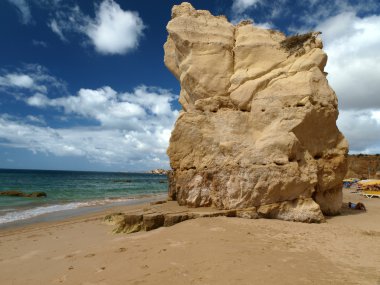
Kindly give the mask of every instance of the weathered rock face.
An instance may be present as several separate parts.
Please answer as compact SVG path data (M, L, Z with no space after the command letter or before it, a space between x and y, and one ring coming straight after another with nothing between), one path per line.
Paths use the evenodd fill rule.
M267 206L263 216L288 220L320 221L324 214L337 214L341 206L342 195L341 184L346 172L347 142L335 125L338 114L336 93L329 87L324 69L328 57L322 50L322 44L317 32L288 38L280 32L254 27L249 21L233 26L224 16L213 16L208 11L196 10L187 2L173 7L171 20L166 27L169 34L165 47L165 64L181 83L180 102L183 108L173 130L168 151L173 172L169 176L169 196L180 204L192 207L214 206L220 209L234 209Z

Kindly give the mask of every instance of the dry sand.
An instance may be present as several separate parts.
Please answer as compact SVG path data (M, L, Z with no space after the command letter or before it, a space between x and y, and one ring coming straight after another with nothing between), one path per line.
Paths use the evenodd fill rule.
M127 235L111 233L112 227L102 224L100 214L55 223L34 225L17 229L0 231L0 285L65 284L239 284L380 284L380 199L367 199L345 190L344 201L363 201L369 211L363 212L345 209L340 217L329 218L325 224L307 224L270 220L252 220L221 217L190 220L171 227Z

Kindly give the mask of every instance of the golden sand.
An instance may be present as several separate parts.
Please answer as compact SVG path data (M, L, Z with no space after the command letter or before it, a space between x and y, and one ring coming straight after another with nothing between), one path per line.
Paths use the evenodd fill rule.
M364 202L367 208L367 213L344 208L342 215L328 219L324 224L307 224L264 219L254 220L224 217L189 220L171 227L127 235L110 233L113 228L102 223L104 213L72 219L61 222L38 224L17 229L0 231L0 285L65 284L213 284L380 284L380 199L367 199L359 195L344 191L344 202Z

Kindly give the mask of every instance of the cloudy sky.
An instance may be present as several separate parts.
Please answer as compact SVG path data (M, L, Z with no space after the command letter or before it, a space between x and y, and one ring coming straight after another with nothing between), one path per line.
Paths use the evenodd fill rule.
M165 27L170 18L171 6L182 1L122 0L1 0L0 5L0 35L2 40L0 46L0 168L62 169L73 170L140 171L158 167L169 168L166 150L171 130L180 108L178 104L179 84L163 64L163 46L167 35ZM233 23L249 18L262 27L281 30L289 35L314 30L321 31L329 61L326 68L330 85L336 90L340 107L339 127L349 140L351 153L380 153L380 2L376 0L359 1L341 0L322 1L318 0L198 0L190 2L198 9L208 9L214 14L225 14Z

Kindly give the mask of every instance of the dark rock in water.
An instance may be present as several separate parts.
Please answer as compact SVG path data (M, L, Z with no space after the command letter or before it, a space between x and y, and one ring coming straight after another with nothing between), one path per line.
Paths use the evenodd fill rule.
M45 192L39 191L40 192L25 193L21 191L15 190L11 190L7 191L4 191L0 192L0 195L3 196L21 197L35 198L40 197L47 197L47 195Z
M133 181L128 179L126 180L113 180L113 182L118 183L123 183L123 182L127 183L131 183Z
M25 194L20 191L14 190L10 190L8 191L4 191L0 192L0 195L5 196L13 196L18 197L24 195L22 194Z
M165 180L160 180L159 183L164 184L162 183L167 183L167 181Z
M26 197L36 198L37 197L47 197L47 194L44 192L34 192L30 194Z

